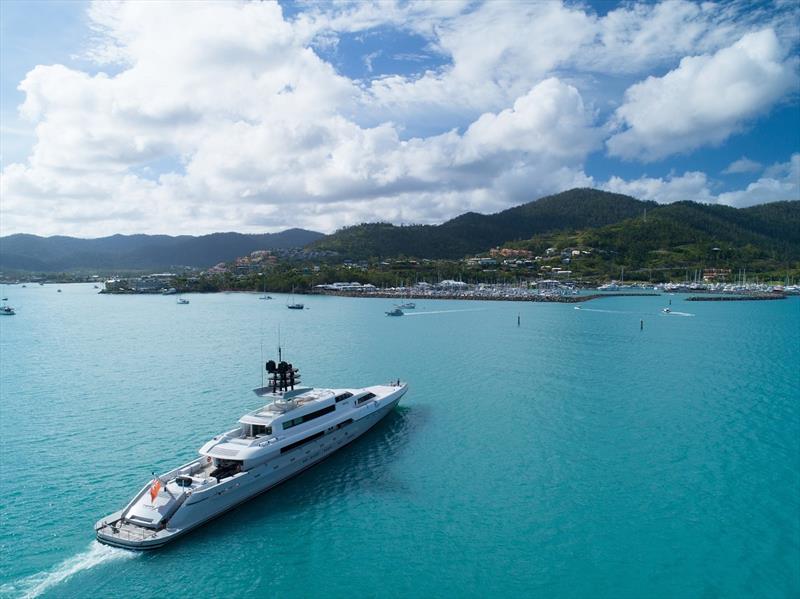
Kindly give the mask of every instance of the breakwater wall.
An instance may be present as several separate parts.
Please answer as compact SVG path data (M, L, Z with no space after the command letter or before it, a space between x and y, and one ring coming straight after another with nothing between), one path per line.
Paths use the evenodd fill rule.
M473 292L457 293L459 292L431 295L414 293L409 294L348 292L344 291L327 291L314 293L320 295L329 295L346 297L397 299L406 301L411 300L464 300L487 301L511 301L557 303L579 303L601 298L628 296L658 296L658 293L602 293L586 295L510 294L504 295L498 292L483 294Z
M687 301L765 301L786 299L787 295L773 293L771 294L732 295L728 296L691 296L685 299Z

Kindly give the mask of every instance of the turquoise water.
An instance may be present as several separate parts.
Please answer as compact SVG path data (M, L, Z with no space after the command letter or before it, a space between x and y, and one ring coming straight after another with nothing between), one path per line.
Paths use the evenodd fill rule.
M190 306L177 306L173 296L99 296L90 285L3 287L18 314L0 318L1 468L0 483L0 594L7 596L86 597L203 596L350 597L797 597L800 587L800 298L773 302L689 303L680 296L609 298L589 302L576 311L572 305L420 300L414 316L386 318L392 300L306 297L307 311L287 311L284 297L260 302L254 294L189 295ZM92 523L123 505L151 475L191 459L201 443L259 404L251 389L260 385L262 359L273 358L279 324L286 357L301 367L305 382L322 386L363 386L401 377L412 386L399 408L367 435L313 469L156 553L134 554L94 543ZM669 298L677 314L660 314Z

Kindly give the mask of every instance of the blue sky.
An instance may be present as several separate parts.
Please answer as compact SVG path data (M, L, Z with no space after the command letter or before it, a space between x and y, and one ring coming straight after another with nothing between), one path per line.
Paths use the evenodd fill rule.
M800 197L800 91L798 73L798 6L795 2L705 4L674 0L663 3L568 2L314 3L162 3L16 2L0 2L0 158L2 162L0 234L22 232L95 236L116 233L203 233L220 230L273 231L296 225L326 231L359 222L385 219L396 223L441 222L468 210L491 212L575 186L592 186L665 203L684 199L741 206Z

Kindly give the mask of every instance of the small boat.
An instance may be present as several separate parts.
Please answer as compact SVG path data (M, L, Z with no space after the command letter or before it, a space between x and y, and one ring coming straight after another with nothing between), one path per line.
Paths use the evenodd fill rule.
M180 298L177 300L177 304L184 305L186 305L190 303L190 302L188 299Z
M397 307L392 310L385 312L386 316L403 316L404 312L398 307Z
M266 293L266 281L265 279L263 291L263 295L258 298L261 300L269 300L274 299Z
M8 301L8 299L9 298L6 297L2 298L2 301Z
M414 302L407 302L397 306L398 309L403 310L411 309L415 309L416 306Z
M61 289L57 289L57 292L60 293L63 291Z
M26 288L28 286L24 284L23 283L22 288Z
M288 309L297 310L303 310L304 308L304 304L302 303L295 302L294 297L294 288L292 294L291 303L287 303L287 307Z
M94 285L93 288L95 289L99 289L99 286L98 285Z
M0 315L15 315L16 313L13 307L5 305L1 307L0 308Z
M671 313L671 309L667 307L668 308L663 308L662 311L664 313Z

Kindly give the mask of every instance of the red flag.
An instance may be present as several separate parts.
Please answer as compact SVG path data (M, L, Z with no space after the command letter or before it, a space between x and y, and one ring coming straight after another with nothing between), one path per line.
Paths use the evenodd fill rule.
M160 479L156 478L153 482L150 490L151 502L154 502L161 488L161 483Z

